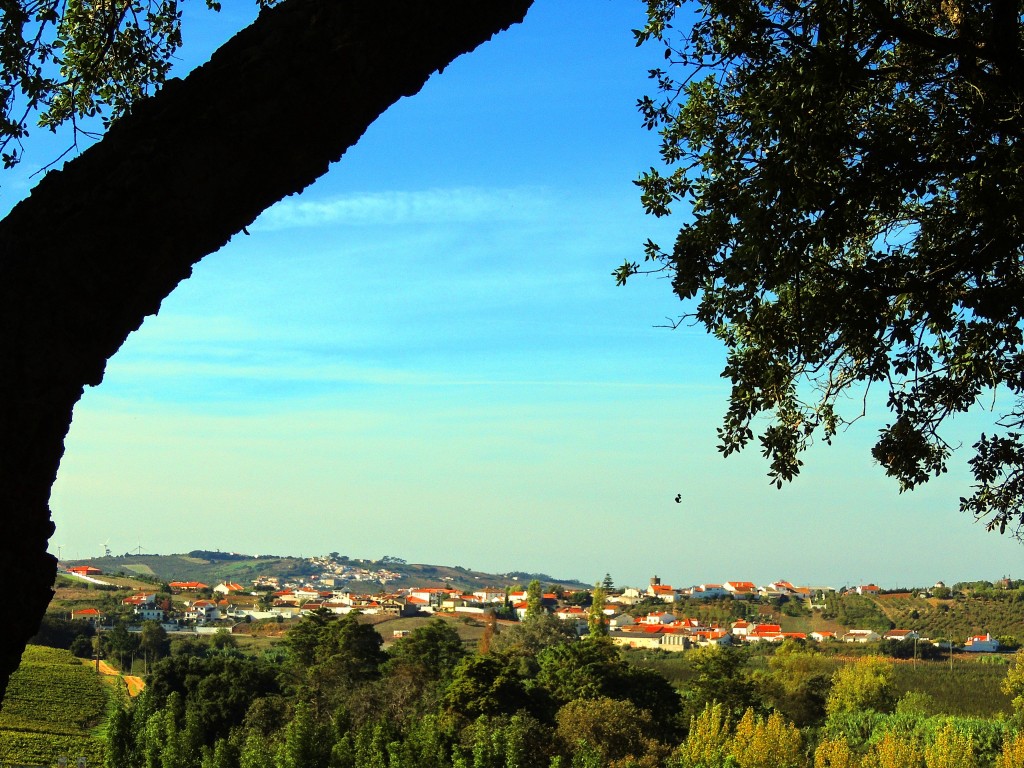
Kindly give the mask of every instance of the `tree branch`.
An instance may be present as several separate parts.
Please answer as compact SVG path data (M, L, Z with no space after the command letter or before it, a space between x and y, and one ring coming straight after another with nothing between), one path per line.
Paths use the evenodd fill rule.
M35 631L51 597L56 560L45 552L53 528L47 505L73 409L85 386L101 383L106 362L203 256L216 251L273 203L308 186L348 149L380 114L401 97L415 94L432 74L523 17L532 0L289 0L259 16L184 81L172 81L112 127L104 140L44 179L0 224L0 354L5 374L0 381L0 509L4 522L0 559L22 590L21 609L0 636L0 694L17 665L25 642Z

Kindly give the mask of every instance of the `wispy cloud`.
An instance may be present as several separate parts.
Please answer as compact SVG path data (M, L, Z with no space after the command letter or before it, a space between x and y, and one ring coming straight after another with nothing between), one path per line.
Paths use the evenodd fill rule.
M344 225L352 226L439 223L467 223L479 221L515 221L531 219L550 208L550 196L545 190L536 188L488 189L474 188L453 188L416 191L395 191L349 195L322 200L287 199L271 208L261 216L256 226L269 231L293 228Z

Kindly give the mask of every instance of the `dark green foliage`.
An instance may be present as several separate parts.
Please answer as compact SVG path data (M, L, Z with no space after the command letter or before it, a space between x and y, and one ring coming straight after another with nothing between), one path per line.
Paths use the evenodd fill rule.
M47 614L49 615L44 616L36 635L29 640L29 644L47 646L55 648L70 649L75 641L80 637L91 638L95 635L95 630L90 622L83 620L72 621Z
M688 653L691 675L683 692L686 719L696 716L708 705L717 702L722 704L733 719L738 720L746 709L760 704L754 684L744 668L747 657L745 649L707 647Z
M914 659L916 654L916 659L934 661L939 660L946 655L939 647L929 642L922 643L911 640L882 640L879 650L883 655L897 659Z
M160 624L154 621L147 621L142 624L139 640L139 645L147 663L147 671L151 664L169 654L170 642L167 633Z
M650 72L659 93L639 101L646 126L659 130L664 171L652 168L638 179L646 211L663 217L681 202L689 215L670 249L647 241L646 258L671 275L674 292L688 304L687 315L725 343L731 396L719 435L721 452L728 456L756 440L770 465L769 477L778 486L799 474L802 452L816 440L829 441L860 412L860 393L869 383L887 390L891 421L881 431L871 454L905 491L945 471L953 447L940 434L945 418L989 403L988 392L1001 391L994 432L981 434L970 462L976 483L960 507L995 529L1021 532L1024 485L1024 319L1023 220L1017 214L1024 202L1024 127L1019 108L1024 96L1020 3L1010 1L951 5L940 0L911 0L897 4L865 0L824 0L802 3L648 0L648 22L635 36L664 46L667 66ZM641 268L629 261L615 272L621 283Z
M782 713L786 719L800 727L819 724L825 718L825 705L831 685L831 680L836 664L812 648L808 649L799 646L791 641L786 641L768 660L768 670L755 676L759 695L766 704Z
M105 658L110 659L122 669L129 670L133 656L140 646L140 640L139 635L129 632L126 622L118 622L111 631L101 634L101 648Z
M547 647L565 644L576 641L577 637L574 626L551 614L543 613L537 616L528 616L520 623L503 629L494 638L492 645L493 650L515 654L530 660Z
M534 702L528 692L524 681L518 674L518 664L513 657L493 652L487 655L468 657L458 665L443 697L442 704L450 714L473 721L480 716L512 715L521 710L537 710L529 706Z
M467 651L458 634L449 621L438 618L426 625L417 628L409 635L398 640L390 649L390 666L407 665L415 668L416 673L430 679L440 679L449 677L457 663L467 655Z
M150 690L127 712L114 716L109 727L113 764L120 768L411 768L541 768L581 766L669 766L668 755L684 736L685 716L708 701L723 701L732 712L778 710L803 725L807 743L839 735L861 750L887 732L928 741L955 709L955 698L967 707L995 696L1003 704L984 713L986 717L1010 712L1005 695L997 692L1007 666L958 659L952 677L945 663L883 664L896 678L886 691L901 700L894 715L862 710L838 711L823 722L821 714L832 672L853 665L796 642L751 652L712 648L677 654L649 651L621 652L606 640L561 638L529 656L520 650L464 655L445 675L457 648L449 625L435 620L396 646L388 662L378 667L374 677L356 683L344 678L295 684L295 669L241 656L237 651L178 654L157 663ZM321 638L308 647L314 668L341 648L339 621L320 616L288 643L293 651L312 636ZM954 725L971 733L985 759L999 750L1006 725L991 719L959 717ZM671 672L679 692L656 670ZM274 680L279 671L290 684L282 689ZM235 669L241 662L252 662L253 670ZM269 681L266 693L252 693Z
M590 639L549 648L538 655L540 669L535 680L559 706L574 700L606 698L631 701L637 708L650 712L659 731L667 733L672 730L681 711L681 702L678 694L664 678L651 671L629 665L620 656L616 647L605 639Z
M387 656L381 648L383 640L373 627L359 622L357 613L349 613L340 618L326 611L321 610L307 617L289 631L285 645L289 655L290 666L297 675L308 679L329 674L339 681L352 684L379 678L381 664L387 661Z
M143 710L154 711L171 708L172 697L179 701L181 709L174 715L175 727L182 728L190 717L195 717L193 731L199 745L212 746L217 738L226 736L231 728L241 725L250 707L261 698L280 693L277 670L259 658L239 655L210 654L206 657L179 655L166 658L156 664L144 694Z
M91 658L94 653L94 644L93 640L83 635L77 635L71 644L70 650L75 657L84 658Z
M462 732L460 742L455 748L456 756L475 768L548 768L551 758L555 754L553 730L525 712L510 716L491 717L481 716Z

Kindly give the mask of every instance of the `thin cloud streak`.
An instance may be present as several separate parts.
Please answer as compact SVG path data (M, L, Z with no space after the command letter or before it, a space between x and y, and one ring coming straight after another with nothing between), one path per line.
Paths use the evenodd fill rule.
M483 221L523 221L535 219L550 209L549 195L545 190L536 188L489 189L471 188L435 189L416 191L393 191L350 195L323 200L307 200L287 199L266 211L253 226L265 231L326 226L391 226L413 224L462 224Z

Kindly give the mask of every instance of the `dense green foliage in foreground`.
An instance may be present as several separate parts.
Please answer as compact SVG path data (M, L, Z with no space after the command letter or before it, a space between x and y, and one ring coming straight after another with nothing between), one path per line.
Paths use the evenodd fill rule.
M956 690L970 694L970 672L997 670L1008 695L1000 694L1001 710L966 716L941 685L907 689L891 661L872 656L846 663L794 642L753 658L746 649L701 649L678 655L625 653L603 638L578 638L558 621L542 613L498 634L490 627L477 652L467 650L450 622L437 619L383 650L380 635L354 615L338 618L324 613L298 623L281 646L259 656L246 656L231 644L176 643L170 656L157 663L145 694L110 720L107 765L119 768L265 768L492 768L660 768L810 766L1024 768L1024 738L1017 738L1024 714L1024 663L1002 666L961 663ZM663 658L686 668L671 684L658 670ZM942 665L921 663L918 671L933 682L950 671ZM953 753L970 757L970 762L943 762Z
M84 755L90 765L98 765L104 760L104 742L97 734L106 719L114 691L93 670L67 651L37 646L27 646L18 670L12 677L0 713L0 763L54 765L60 756L74 760Z

